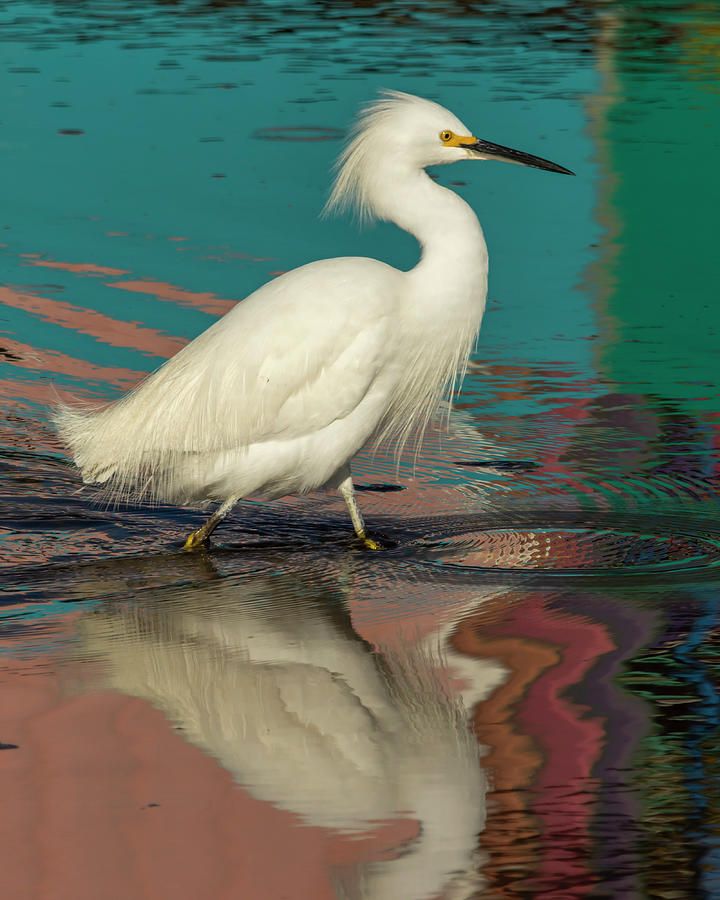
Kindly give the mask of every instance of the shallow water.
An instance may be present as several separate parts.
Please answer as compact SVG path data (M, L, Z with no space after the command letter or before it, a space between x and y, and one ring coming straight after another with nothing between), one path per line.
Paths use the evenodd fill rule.
M4 803L0 844L6 894L14 898L418 898L720 897L718 806L719 366L715 225L720 15L713 4L658 3L307 4L293 10L275 3L75 4L0 2L3 189L1 228L0 519L0 776ZM109 399L120 394L273 274L322 256L367 254L407 267L417 258L413 240L390 225L359 231L348 221L317 219L352 110L382 86L415 92L446 104L483 137L555 160L577 172L576 179L496 164L437 171L478 210L492 255L488 312L463 390L450 411L449 433L431 432L414 462L365 452L354 468L367 521L397 546L379 555L352 546L342 502L330 495L242 503L208 557L178 551L201 512L169 508L103 508L82 488L47 423L47 405L57 394Z

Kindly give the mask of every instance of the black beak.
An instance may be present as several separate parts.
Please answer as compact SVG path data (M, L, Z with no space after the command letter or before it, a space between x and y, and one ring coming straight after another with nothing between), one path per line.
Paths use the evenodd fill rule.
M473 143L462 144L458 145L473 152L484 158L502 160L522 165L564 174L572 175L576 173L545 159L484 140L479 140Z

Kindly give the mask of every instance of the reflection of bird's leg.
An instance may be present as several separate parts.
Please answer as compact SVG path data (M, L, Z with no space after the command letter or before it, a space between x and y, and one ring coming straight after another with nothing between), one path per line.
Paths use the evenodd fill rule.
M237 501L234 497L223 502L218 508L206 521L201 527L189 535L184 545L183 549L189 551L195 550L207 545L208 540L211 534L218 524L223 521Z
M384 549L382 544L378 541L368 536L366 531L365 526L356 498L351 476L348 469L347 476L339 483L338 488L347 506L356 535L362 542L366 549L375 550L379 550Z

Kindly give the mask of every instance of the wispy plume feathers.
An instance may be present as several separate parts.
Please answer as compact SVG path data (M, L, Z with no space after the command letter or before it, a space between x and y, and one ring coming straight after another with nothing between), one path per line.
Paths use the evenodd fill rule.
M378 217L373 198L378 159L389 152L393 136L400 129L404 111L413 114L424 108L435 111L441 108L431 101L398 91L384 90L379 98L362 108L350 131L348 142L335 164L336 178L323 212L324 216L336 212L354 211L360 223L369 222Z

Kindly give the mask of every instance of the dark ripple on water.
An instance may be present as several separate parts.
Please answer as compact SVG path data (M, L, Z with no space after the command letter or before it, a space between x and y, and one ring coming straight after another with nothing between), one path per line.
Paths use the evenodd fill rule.
M482 517L468 517L427 523L427 536L411 542L411 546L418 559L446 572L452 571L470 578L493 576L532 576L533 580L579 578L588 586L593 580L603 587L611 583L631 583L674 580L714 580L720 577L720 517L716 511L689 506L685 509L654 513L585 511L552 509L498 513Z

